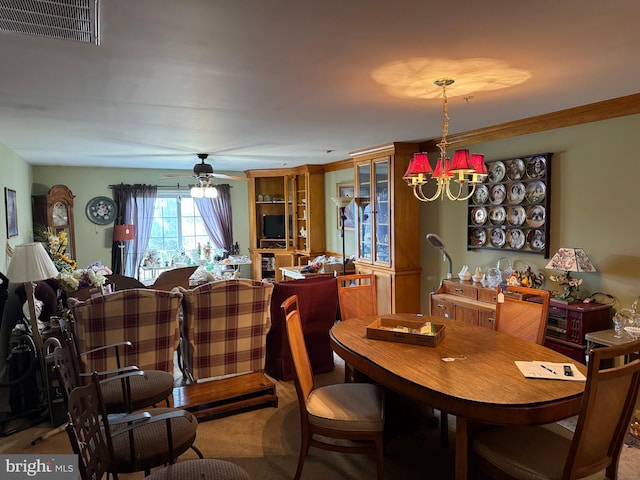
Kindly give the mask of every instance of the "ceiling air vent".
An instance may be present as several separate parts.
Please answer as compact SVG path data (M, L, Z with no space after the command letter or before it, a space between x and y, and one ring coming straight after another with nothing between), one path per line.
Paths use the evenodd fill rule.
M0 0L0 31L12 32L57 38L99 45L99 0Z

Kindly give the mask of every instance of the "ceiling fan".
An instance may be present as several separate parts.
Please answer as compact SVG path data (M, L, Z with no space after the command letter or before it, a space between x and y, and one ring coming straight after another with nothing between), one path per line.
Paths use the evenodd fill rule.
M193 168L193 175L173 174L165 174L162 178L175 178L190 177L192 176L196 178L201 186L205 186L212 185L213 178L242 181L249 181L249 178L229 175L220 173L214 173L212 165L204 161L210 156L206 153L200 153L196 155L201 161L200 163L196 163Z

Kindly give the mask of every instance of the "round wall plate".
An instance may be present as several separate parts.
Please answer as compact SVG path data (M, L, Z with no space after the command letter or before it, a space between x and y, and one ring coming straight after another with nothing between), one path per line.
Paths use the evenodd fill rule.
M95 197L88 202L86 208L86 214L89 220L95 224L104 225L108 224L114 221L117 213L116 203L111 198L105 197Z

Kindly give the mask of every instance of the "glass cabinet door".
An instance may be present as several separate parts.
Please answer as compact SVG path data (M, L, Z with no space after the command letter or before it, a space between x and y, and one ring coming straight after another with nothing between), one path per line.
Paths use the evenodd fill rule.
M357 166L356 171L357 202L358 206L358 226L357 230L358 238L358 255L359 259L373 261L373 238L372 234L373 218L373 214L371 200L371 164L367 162Z
M390 252L391 237L389 202L389 157L384 157L357 165L356 174L358 213L358 259L376 263L391 264Z
M374 242L375 247L374 252L374 262L390 264L390 250L391 238L389 202L389 164L388 157L382 160L373 161L373 169L375 181L374 187L375 195L374 199L375 203L374 214L375 235Z

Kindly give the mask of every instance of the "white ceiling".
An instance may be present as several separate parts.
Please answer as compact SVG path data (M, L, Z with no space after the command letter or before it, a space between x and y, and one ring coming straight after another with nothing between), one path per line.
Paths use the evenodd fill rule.
M215 169L229 171L323 163L349 158L348 152L393 141L421 141L441 136L441 100L396 99L371 77L371 71L390 62L415 57L440 57L449 59L492 58L531 73L530 80L509 88L472 94L472 99L449 98L450 133L456 133L636 93L640 76L640 2L636 0L540 0L528 2L508 0L429 2L425 1L317 0L102 0L101 46L11 33L0 33L0 141L31 164L191 169L199 152L208 152Z

